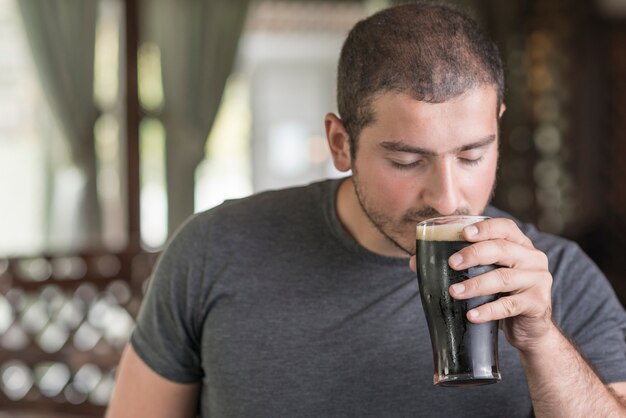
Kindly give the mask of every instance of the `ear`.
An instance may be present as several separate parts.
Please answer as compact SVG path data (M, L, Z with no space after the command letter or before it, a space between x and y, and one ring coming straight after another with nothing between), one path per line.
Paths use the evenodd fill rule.
M344 172L351 169L351 160L349 136L340 118L331 113L327 113L324 120L327 139L334 165L339 171Z
M501 118L504 113L506 109L506 107L504 103L502 103L500 107L498 118Z

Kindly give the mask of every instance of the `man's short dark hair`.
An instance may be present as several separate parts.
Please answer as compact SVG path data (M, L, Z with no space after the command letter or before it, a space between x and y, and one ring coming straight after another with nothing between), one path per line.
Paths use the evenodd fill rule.
M495 85L498 97L498 111L504 95L504 80L502 64L496 45L471 17L449 6L426 3L412 3L385 9L357 23L350 32L342 48L338 67L337 90L338 110L350 139L352 159L356 156L357 140L363 128L375 120L371 104L377 93L394 92L407 94L417 100L432 103L441 103L457 96L475 87L486 85Z

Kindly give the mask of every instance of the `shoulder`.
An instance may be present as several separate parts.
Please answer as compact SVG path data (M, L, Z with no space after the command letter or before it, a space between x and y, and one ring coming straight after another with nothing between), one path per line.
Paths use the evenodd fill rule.
M306 215L310 212L317 212L333 186L333 180L327 180L303 186L266 191L241 199L227 201L207 213L207 217L216 217L221 220L234 219L240 222L249 222L253 223L258 221L277 217L281 218Z
M218 252L228 251L229 247L241 245L240 241L270 234L278 234L288 226L290 231L295 231L312 223L319 225L319 221L324 215L323 206L329 201L328 196L335 186L334 180L326 180L303 186L262 192L242 199L229 200L214 208L193 215L174 233L167 247L170 252L193 252L209 247Z
M205 212L200 213L190 219L191 228L206 228L217 222L236 222L248 225L271 218L281 218L297 216L301 216L308 211L317 211L332 188L332 180L326 180L302 186L261 192L241 199L228 200L216 207Z

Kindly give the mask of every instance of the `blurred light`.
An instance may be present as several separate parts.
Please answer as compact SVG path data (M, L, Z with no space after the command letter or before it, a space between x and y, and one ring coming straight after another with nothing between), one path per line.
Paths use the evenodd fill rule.
M555 122L559 120L560 112L560 106L559 101L556 96L552 95L546 94L537 99L534 105L534 111L535 117L538 121L551 122Z
M48 353L53 353L60 350L69 338L69 332L65 327L54 322L50 322L42 332L37 336L37 341L42 350Z
M243 156L217 156L219 157L205 159L198 165L195 176L196 180L194 194L194 212L200 212L217 206L226 200L241 198L252 194L252 187L248 172L249 170Z
M551 160L543 160L536 164L534 171L534 177L536 182L544 188L552 188L557 187L561 174L561 170L558 164Z
M13 322L15 318L14 319L14 314L12 306L9 302L4 296L0 294L0 335L4 334Z
M109 309L111 309L110 303L105 298L101 298L93 304L89 309L87 317L90 324L96 328L103 329L106 325L106 317L108 313Z
M530 35L528 39L529 43L528 48L530 56L533 61L545 61L550 53L551 53L553 48L553 44L548 34L544 32L540 31L535 31Z
M119 306L112 306L107 311L104 318L105 338L113 345L120 347L126 344L134 326L134 321L133 319L126 310Z
M105 277L113 277L119 273L121 269L121 263L118 257L109 254L98 257L95 263L96 268L99 274Z
M8 269L9 267L9 262L8 260L4 258L0 258L0 275L4 274Z
M198 166L195 173L194 212L200 212L216 206L228 199L240 198L252 194L253 190L251 175L251 160L250 132L251 126L250 93L251 89L248 78L241 73L233 72L228 78L225 86L221 104L205 145L205 158Z
M537 148L543 155L553 155L558 153L561 147L561 138L559 130L554 124L544 123L539 126L535 134L534 141Z
M17 271L24 279L38 282L43 281L49 278L51 274L52 270L50 265L46 259L42 258L35 258L22 260L17 261Z
M78 329L75 333L73 339L73 343L76 348L80 351L87 352L93 349L101 338L102 334L101 332L89 324L86 320Z
M150 183L142 187L141 192L141 233L142 241L151 249L159 248L164 244L167 237L167 196L165 188L160 184Z
M562 203L562 196L560 190L557 188L549 188L547 189L542 189L538 190L536 194L537 202L544 208L545 212L556 211L560 210Z
M120 129L118 120L111 114L104 114L98 118L94 126L94 130L96 153L101 160L107 163L115 162L117 161L120 147L119 134Z
M15 321L12 326L1 336L1 345L3 349L10 351L19 351L25 348L29 345L30 339L28 335L24 331L22 327Z
M87 270L86 264L82 258L78 257L59 257L51 261L53 276L60 279L79 279L83 277Z
M139 98L142 108L149 110L157 110L163 105L164 99L161 70L161 61L160 50L157 44L147 42L141 44L138 51L138 78Z
M98 290L94 284L90 283L85 283L80 285L77 289L74 294L74 299L84 304L84 305L88 305L98 297Z
M85 393L93 391L102 379L102 373L100 369L95 365L90 363L85 364L78 370L73 379L73 383Z
M26 304L26 298L23 290L16 288L11 288L6 294L6 298L11 304L16 312L21 312L25 308Z
M102 379L93 390L89 395L89 399L93 404L98 405L104 406L108 404L112 394L114 386L114 380L113 373L110 373Z
M165 241L167 237L167 202L165 161L166 133L162 122L157 119L146 117L140 122L140 165L141 169L140 178L140 211L140 229L142 241L150 248L159 248Z
M43 300L34 300L27 306L22 315L20 321L23 328L28 332L32 334L35 334L42 330L49 320L46 310L46 306Z
M39 300L46 304L46 310L48 317L52 317L55 313L56 314L66 301L67 297L63 291L57 286L53 285L45 286L44 287L39 295Z
M118 170L112 167L104 168L99 170L98 177L98 191L102 196L111 197L116 197L120 192L120 181L119 174Z
M0 370L0 377L2 384L2 389L8 398L15 400L22 399L29 391L33 384L33 379L31 371L23 362L16 360L7 362Z
M107 294L111 295L117 302L118 304L123 305L127 304L130 301L132 294L129 284L127 282L120 280L116 280L109 285L106 290Z
M62 363L40 363L34 370L36 384L43 395L49 397L54 397L60 393L68 382L71 375L68 367Z
M120 38L119 27L120 17L114 13L115 9L110 5L100 7L98 19L96 27L96 41L94 55L94 98L100 108L106 108L114 105L118 96L119 87L119 50Z
M77 405L85 402L88 397L86 392L75 383L71 383L65 388L64 395L67 401L72 404Z
M533 94L540 94L553 87L554 81L553 76L550 71L546 65L533 65L529 71L529 88Z
M55 319L59 322L62 323L70 329L75 329L82 321L85 315L82 302L79 302L75 300L67 300L58 312Z
M308 134L306 125L297 121L284 121L270 128L268 146L268 165L275 174L286 177L297 176L305 173L309 167L309 153Z
M603 15L612 18L622 18L626 17L626 1L622 0L596 0L599 9Z

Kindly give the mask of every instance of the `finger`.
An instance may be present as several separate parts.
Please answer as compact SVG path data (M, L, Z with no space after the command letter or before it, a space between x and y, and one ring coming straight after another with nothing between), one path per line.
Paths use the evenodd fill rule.
M484 304L467 312L467 318L470 322L477 323L482 323L494 320L501 320L507 318L514 317L522 315L530 317L539 317L546 309L542 298L537 298L525 293L520 294L504 296L492 302Z
M535 248L531 240L522 232L514 221L504 218L492 218L468 226L464 228L464 236L468 241L473 242L491 239L502 239L510 241L529 248Z
M509 241L505 239L492 239L490 240L477 242L464 248L451 256L449 259L449 264L453 269L460 270L480 265L496 265L515 268L534 269L548 269L548 260L546 255L542 252L533 248L532 249L514 242Z
M409 265L410 269L414 272L417 272L416 257L415 255L410 257Z
M522 292L535 286L546 287L551 287L552 280L550 275L546 272L541 270L537 271L521 270L505 268L498 268L489 272L450 286L449 291L452 297L459 300L502 293L510 293L514 294Z

